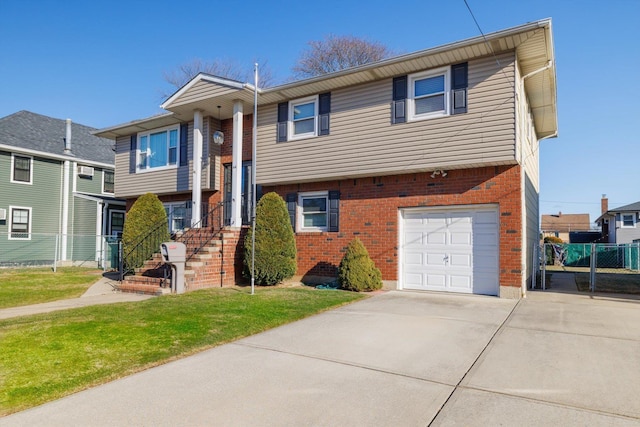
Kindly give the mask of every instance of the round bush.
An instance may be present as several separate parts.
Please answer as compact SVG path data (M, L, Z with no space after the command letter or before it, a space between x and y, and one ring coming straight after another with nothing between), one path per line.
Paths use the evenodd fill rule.
M147 193L138 198L127 213L124 224L122 237L123 251L125 258L126 268L130 269L139 267L156 252L159 252L159 247L161 243L170 240L170 235L168 229L167 215L161 202L155 194Z
M358 238L356 238L350 242L342 259L338 271L338 278L341 288L348 290L360 292L361 291L372 291L382 288L381 272L375 265L373 261L370 257L366 248Z
M266 194L261 198L256 207L255 246L255 283L261 285L274 285L293 276L297 269L296 257L297 253L294 234L285 202L277 193L272 192ZM244 271L245 277L251 278L252 244L252 237L254 230L250 229L244 240Z

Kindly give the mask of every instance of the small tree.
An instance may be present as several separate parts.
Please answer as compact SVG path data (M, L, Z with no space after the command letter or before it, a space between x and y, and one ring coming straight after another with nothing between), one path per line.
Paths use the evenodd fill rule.
M278 194L272 192L266 194L261 198L256 207L255 254L255 282L260 285L274 285L294 275L297 267L295 238L289 217L285 202ZM244 245L244 273L246 277L251 277L252 250L252 237L254 230L250 229L245 238Z
M382 44L353 36L340 36L330 35L321 40L309 41L307 49L301 54L292 70L295 78L309 78L381 60L392 55L392 51Z
M381 272L375 265L373 261L370 257L366 248L358 238L356 238L350 242L342 259L338 271L338 278L341 288L353 291L370 291L382 288Z
M168 91L163 92L162 96L167 97L171 95L173 90L180 88L201 72L219 77L242 82L253 82L254 76L253 66L250 70L245 68L235 61L230 59L217 59L205 61L198 58L195 58L180 65L176 68L170 71L164 73L164 80L173 87ZM268 87L273 85L275 81L274 74L266 61L259 65L259 80L258 84L260 88Z
M156 252L158 252L160 244L170 239L170 235L168 229L167 216L164 208L161 202L155 194L150 193L146 193L136 200L127 214L124 224L122 237L123 251L127 268L135 268L139 267Z

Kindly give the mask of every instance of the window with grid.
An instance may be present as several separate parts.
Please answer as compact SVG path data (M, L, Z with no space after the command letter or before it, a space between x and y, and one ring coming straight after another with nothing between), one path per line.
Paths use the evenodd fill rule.
M12 181L15 182L27 183L31 183L31 178L32 158L24 156L14 155L13 158L13 162Z
M114 192L114 178L115 176L114 171L104 170L103 173L104 180L103 191L105 193L109 193L113 194Z
M21 208L14 207L10 208L11 213L10 239L22 240L26 240L30 239L30 208Z

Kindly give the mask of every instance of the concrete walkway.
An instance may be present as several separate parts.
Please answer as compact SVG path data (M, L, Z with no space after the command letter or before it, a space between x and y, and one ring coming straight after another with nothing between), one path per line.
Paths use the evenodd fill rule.
M489 297L394 291L209 350L1 419L0 426L102 426L125 425L148 426L250 425L269 426L305 425L394 426L581 425L640 426L640 301L564 293L534 292L520 302Z
M0 320L28 315L44 313L61 310L96 305L108 304L122 302L127 302L140 301L153 297L148 295L142 295L127 293L114 292L112 277L103 277L86 291L81 297L25 306L0 309Z

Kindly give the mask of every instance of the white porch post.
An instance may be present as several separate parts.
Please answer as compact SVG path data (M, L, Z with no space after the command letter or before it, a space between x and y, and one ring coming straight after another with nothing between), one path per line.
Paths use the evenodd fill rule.
M193 140L194 144L193 149L193 167L192 194L191 225L194 226L200 227L201 213L202 161L203 145L203 122L202 111L198 110L194 110L194 123Z
M234 227L240 227L242 224L242 212L241 208L242 198L242 150L243 120L243 102L239 100L234 101L233 114L232 161L232 190L231 213L231 220L230 225Z

